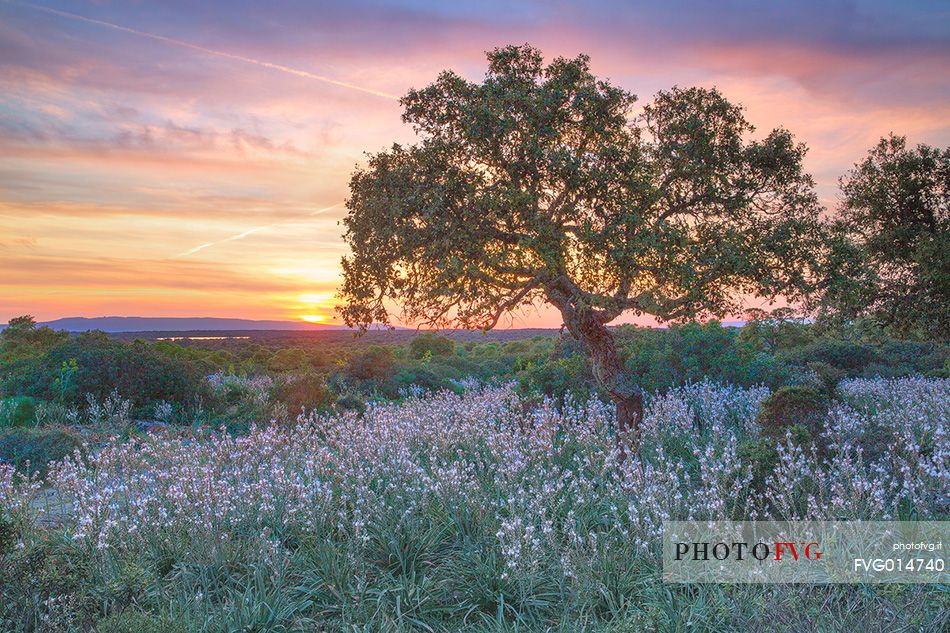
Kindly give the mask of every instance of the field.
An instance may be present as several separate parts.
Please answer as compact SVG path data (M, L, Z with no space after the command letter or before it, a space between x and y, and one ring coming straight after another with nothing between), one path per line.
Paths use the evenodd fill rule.
M831 516L870 519L946 518L950 509L950 448L945 433L950 414L950 381L942 378L848 379L839 384L815 436L804 442L761 413L770 390L700 383L669 390L650 399L643 455L620 466L609 433L612 413L600 400L555 402L522 397L512 385L465 384L460 394L445 392L372 405L363 413L306 414L291 424L261 424L242 436L209 432L191 439L147 436L104 444L89 460L76 456L53 466L45 482L22 480L10 466L2 469L5 563L3 630L78 630L96 620L100 631L351 631L804 630L820 618L824 630L945 630L950 614L947 591L931 586L674 586L659 581L658 540L663 519L816 518ZM29 525L46 511L33 498L42 485L45 499L65 500L69 510L45 529Z
M0 392L0 633L305 633L950 632L950 225L949 13L943 3L834 2L712 3L448 3L425 0L369 2L159 3L0 1Z

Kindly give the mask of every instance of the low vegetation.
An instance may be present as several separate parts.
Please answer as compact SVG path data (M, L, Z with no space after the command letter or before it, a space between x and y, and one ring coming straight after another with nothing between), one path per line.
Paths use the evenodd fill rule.
M263 338L213 341L124 341L94 332L75 336L36 327L26 316L0 334L0 460L42 472L47 461L61 458L69 445L83 441L95 443L161 429L183 437L206 429L244 433L254 424L292 424L301 412L363 412L369 404L444 390L460 392L465 381L512 382L527 400L548 397L559 403L602 397L583 346L568 336L549 335L513 340L489 336L459 342L439 333L423 332L398 344L324 343L317 339L270 340ZM624 367L649 394L704 381L747 387L764 385L785 399L783 386L820 399L833 392L840 380L857 377L950 376L950 352L946 343L894 340L861 322L845 330L833 330L796 321L761 318L741 328L692 323L660 330L621 326L614 331ZM785 423L778 419L762 424L783 434Z
M845 379L829 399L812 438L785 430L766 473L756 476L758 453L744 450L763 436L762 421L782 410L784 399L764 387L744 388L703 382L670 389L649 398L643 454L621 464L609 435L612 413L602 400L526 400L512 384L484 388L469 383L461 395L447 392L369 405L365 412L301 415L294 424L255 426L244 436L213 432L187 442L165 436L107 443L90 460L78 453L53 467L45 484L73 508L63 523L47 530L35 528L37 481L18 478L9 466L0 471L4 577L0 602L5 630L81 630L94 624L102 631L355 631L800 630L819 620L830 630L942 630L950 613L946 593L924 586L671 586L659 581L659 537L664 519L818 518L935 519L948 516L950 381L942 379Z
M945 345L894 340L863 325L834 331L801 322L760 319L740 329L707 322L654 331L624 326L615 331L625 367L648 387L642 452L621 464L612 438L614 417L579 343L559 336L462 342L436 333L422 333L399 345L264 344L254 339L216 342L123 342L97 333L72 337L29 326L0 333L3 397L0 450L1 628L14 631L450 631L800 630L819 618L832 630L940 630L948 624L947 594L925 586L733 587L663 585L658 575L658 540L663 519L783 518L946 519L950 514L950 456L946 432L950 401ZM182 393L170 388L183 375L192 381ZM112 378L132 367L136 377Z

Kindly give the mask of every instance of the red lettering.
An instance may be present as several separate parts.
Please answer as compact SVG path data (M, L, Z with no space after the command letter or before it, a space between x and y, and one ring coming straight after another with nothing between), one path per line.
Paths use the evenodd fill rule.
M782 559L783 551L786 547L790 550L794 560L797 561L798 559L798 555L794 542L775 542L775 561L781 561Z

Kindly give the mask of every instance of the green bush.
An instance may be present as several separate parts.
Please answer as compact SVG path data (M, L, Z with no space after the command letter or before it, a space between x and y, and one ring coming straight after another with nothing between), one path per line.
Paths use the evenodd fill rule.
M792 444L803 447L808 447L815 439L814 431L804 424L800 423L785 427L781 432L781 437L776 429L767 434L763 430L763 435L756 437L745 437L739 443L737 450L740 460L752 469L752 488L759 491L764 490L766 478L773 473L778 465L779 459L777 445L785 443L785 431L791 434Z
M40 357L50 349L68 339L70 335L64 331L55 331L47 327L37 328L34 318L30 315L11 318L7 327L0 332L0 363L8 363L33 357Z
M333 404L334 396L321 375L309 373L289 377L276 383L271 389L271 398L285 404L291 414L295 414L304 409L311 410L315 409L322 410Z
M941 368L946 363L950 363L950 354L946 346L935 342L901 341L894 340L886 342L881 346L880 353L888 364L894 366L902 366L910 368L914 372L923 373Z
M20 396L6 399L0 403L0 428L9 427L27 427L36 425L37 403L33 398Z
M468 358L461 357L457 355L439 357L431 361L426 364L432 371L441 376L457 378L468 377L480 377L487 378L490 376L480 376L481 369L479 365Z
M455 353L455 343L446 337L432 332L425 332L416 336L409 345L411 358L420 359L427 357L449 356Z
M383 379L391 375L395 364L395 356L391 348L377 345L372 345L354 354L347 363L346 371L351 377L361 380Z
M508 354L522 354L527 352L530 350L531 346L530 342L526 340L518 340L505 343L503 347L504 352Z
M763 401L756 420L760 426L764 437L783 440L787 431L793 431L793 435L799 434L803 428L808 437L815 440L822 429L823 422L828 410L830 402L828 394L816 387L798 385L782 387Z
M0 381L0 391L13 395L21 395L59 402L68 405L83 405L88 393L97 400L103 400L115 390L122 398L131 400L136 408L141 409L162 400L178 404L193 403L197 397L207 396L208 385L200 368L188 361L173 358L142 341L127 343L111 339L101 332L88 332L54 346L41 356L20 360L10 364Z
M800 347L811 342L815 335L811 326L798 319L781 317L775 318L771 315L760 315L766 317L749 321L741 328L739 339L745 343L749 344L759 351L771 354L784 350Z
M782 354L783 359L791 364L806 365L810 362L820 362L845 371L849 375L854 376L873 363L878 363L882 361L881 356L874 346L838 340L822 340Z
M267 362L267 368L272 371L279 372L283 372L299 370L306 368L309 364L309 360L305 351L299 348L284 348L277 351Z
M562 401L568 394L576 400L586 399L595 388L592 372L586 359L578 354L569 357L530 363L518 374L518 382L520 390L524 393L540 393Z
M10 463L22 471L45 474L49 463L61 460L75 450L81 447L81 441L77 434L64 427L45 427L41 428L10 428L0 431L0 461Z
M383 395L392 398L400 397L411 389L420 389L433 392L452 388L452 384L444 375L453 373L450 368L440 368L431 363L424 366L410 365L401 367L392 377L380 385Z
M839 382L847 376L846 372L840 369L823 362L817 361L807 363L808 368L815 373L822 387L829 393L833 393Z
M335 405L337 409L347 411L355 411L361 414L366 411L367 407L366 401L361 397L355 394L347 393L339 396L336 401Z
M716 382L747 386L760 384L775 388L793 382L794 372L775 360L773 356L757 350L752 343L739 337L739 329L730 327L724 327L715 320L704 324L694 323L673 326L668 329L657 329L622 326L617 329L618 349L625 361L628 370L646 391L655 392L708 379Z
M764 489L765 481L769 474L773 472L778 464L778 453L776 449L776 439L771 437L749 437L744 439L738 444L737 451L742 462L750 467L753 478L751 484L753 488L760 491Z

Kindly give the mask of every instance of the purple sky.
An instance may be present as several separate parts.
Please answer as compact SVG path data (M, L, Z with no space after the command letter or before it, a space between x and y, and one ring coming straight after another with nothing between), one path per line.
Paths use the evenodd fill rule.
M811 148L807 161L826 206L836 205L836 180L882 136L892 131L917 142L946 146L950 140L950 10L948 2L490 2L468 3L433 2L9 2L0 0L0 322L23 312L46 318L111 314L235 316L253 318L331 318L343 245L338 224L350 172L366 153L413 137L392 97L429 82L445 67L477 80L485 73L484 51L504 44L530 42L550 57L588 52L595 71L648 100L657 90L677 85L714 85L747 108L747 117L763 132L784 125ZM558 325L556 314L527 313L513 325Z

